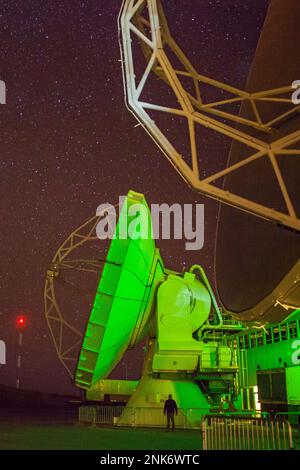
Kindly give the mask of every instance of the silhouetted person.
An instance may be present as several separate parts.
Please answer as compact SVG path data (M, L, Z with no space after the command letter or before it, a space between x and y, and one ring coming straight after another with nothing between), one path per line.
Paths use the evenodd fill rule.
M174 417L175 411L177 416L178 412L177 405L175 401L175 400L172 399L172 395L170 394L168 398L165 402L164 407L164 414L168 415L167 416L167 428L169 431L170 427L170 422L172 422L172 429L174 432L175 426Z

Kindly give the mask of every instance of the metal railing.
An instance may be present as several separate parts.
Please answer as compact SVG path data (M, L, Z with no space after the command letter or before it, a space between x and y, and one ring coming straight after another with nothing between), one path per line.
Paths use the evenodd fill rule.
M202 421L202 438L204 450L285 450L294 448L292 431L292 427L288 421L273 421L269 419L259 418L252 418L248 416L218 416L206 415Z
M295 446L296 449L300 449L300 411L287 411L285 412L277 412L275 415L274 420L277 421L284 421L288 420L292 428L293 438Z
M166 427L167 421L163 411L163 407L146 407L102 406L103 405L98 406L83 406L79 408L79 422L83 424L114 425L119 426L142 427L157 427L162 428ZM207 413L207 409L201 409L192 408L188 409L178 409L178 415L175 416L175 427L178 429L201 429L201 421L203 416Z
M81 406L79 409L79 422L85 424L115 424L116 420L120 417L125 407L123 406Z
M145 427L166 427L166 417L163 412L163 406L155 407L137 407L102 405L90 405L79 407L79 422L85 424L114 425L118 426ZM175 427L179 429L201 429L203 417L207 415L207 409L195 408L179 408L178 413L175 417ZM214 416L219 417L223 416L230 417L269 418L269 413L251 410L237 412L227 411L224 413L209 413L210 418Z
M294 448L293 431L291 424L283 416L288 413L276 414L275 420L271 420L269 413L252 410L237 412L215 413L207 414L207 410L191 408L189 409L178 409L178 414L175 418L175 428L180 429L187 429L202 430L202 442L204 450L282 450ZM166 418L161 407L141 407L90 405L92 406L80 406L79 411L79 422L83 424L138 427L153 427L162 428L166 427Z

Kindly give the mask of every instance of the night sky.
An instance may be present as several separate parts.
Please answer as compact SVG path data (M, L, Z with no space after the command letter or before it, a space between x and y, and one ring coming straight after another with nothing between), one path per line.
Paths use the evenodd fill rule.
M145 193L149 203L205 203L205 245L200 252L185 252L184 241L158 241L166 266L181 271L185 264L202 263L213 282L214 241L218 204L199 195L188 188L145 132L125 108L117 29L117 19L121 0L56 1L20 0L1 0L0 5L0 78L7 83L7 104L0 106L1 137L0 142L0 210L1 222L0 267L0 338L7 342L7 365L0 368L0 384L15 386L16 378L17 334L14 321L19 313L27 314L28 326L24 334L21 388L62 393L76 393L70 379L57 358L44 317L43 290L46 270L56 250L70 233L83 222L94 215L98 205L105 202L116 203L119 195L126 194L129 189ZM169 0L163 2L172 33L199 72L239 87L244 87L266 12L268 0ZM211 161L227 159L227 152L219 139L209 139L204 149ZM127 359L128 377L136 377L139 372L139 354L132 352ZM83 324L89 311L82 311ZM124 368L120 367L117 375L124 376ZM81 282L81 292L88 288ZM65 313L71 320L72 310Z

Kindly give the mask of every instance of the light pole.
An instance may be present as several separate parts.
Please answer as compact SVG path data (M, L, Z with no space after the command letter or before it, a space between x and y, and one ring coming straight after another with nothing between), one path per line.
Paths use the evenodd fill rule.
M0 367L6 364L6 346L4 341L0 339ZM2 314L4 313L0 312L0 316L4 315Z
M23 331L27 324L26 317L23 315L21 315L17 317L16 321L16 325L18 333L18 345L17 366L17 371L16 388L19 389L20 387L20 372L22 361L22 355L23 335Z

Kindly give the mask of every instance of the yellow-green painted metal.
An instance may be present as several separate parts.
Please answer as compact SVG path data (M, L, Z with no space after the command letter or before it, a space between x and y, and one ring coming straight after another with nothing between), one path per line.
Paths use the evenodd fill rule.
M157 297L157 307L158 311L157 330L158 350L165 353L161 360L169 358L165 354L166 350L172 352L171 362L174 364L173 368L169 364L168 368L177 370L195 370L197 364L200 347L200 343L193 338L193 334L207 319L209 315L211 306L211 299L209 293L202 283L197 280L195 274L187 272L182 277L177 275L170 274L166 281L162 283L158 290ZM189 364L188 357L182 356L181 362L178 358L175 362L173 354L186 352L195 359L190 366ZM181 368L178 366L182 362ZM153 362L157 362L157 358Z
M77 386L90 390L88 397L93 400L103 399L105 382L108 390L115 388L116 382L103 381L121 359L126 350L139 342L144 336L148 335L147 352L145 359L142 377L134 393L128 393L132 396L119 424L125 424L130 408L146 410L158 407L158 415L147 414L147 425L159 425L162 418L160 414L161 402L172 392L182 411L182 419L194 424L199 423L202 415L207 413L210 406L208 397L214 390L214 383L224 379L233 383L238 368L230 348L223 344L219 337L226 328L223 324L221 315L209 283L201 266L195 265L189 271L182 274L165 270L152 236L151 214L143 195L130 191L123 205L114 237L110 246L88 323L76 371L75 380ZM197 379L201 374L208 383L205 394L198 385ZM197 408L197 413L190 417L188 407ZM120 387L114 395L123 396L124 388ZM224 394L227 389L218 385L219 395ZM136 421L143 424L144 416L136 417ZM208 319L213 316L213 323Z
M133 395L137 388L139 381L135 380L119 380L105 379L97 381L86 393L86 399L89 401L104 401L107 395L115 397L116 401L120 397L129 397Z
M202 417L209 412L209 405L207 399L196 383L190 380L155 379L150 376L144 375L139 383L135 393L131 397L126 408L123 411L117 422L117 426L128 426L132 425L132 416L134 412L134 422L135 426L151 427L166 427L166 417L163 412L163 406L170 393L176 402L178 407L178 414L175 418L176 427L196 427L200 428Z
M284 321L280 323L269 325L263 330L251 329L236 336L231 337L237 341L240 356L245 355L245 360L239 359L239 363L246 362L246 374L244 378L245 385L250 386L256 385L257 381L257 371L266 371L290 369L289 375L294 376L293 381L298 388L299 402L300 404L300 383L297 371L300 367L300 310L296 310Z
M114 238L111 242L107 257L93 304L75 374L75 382L78 387L88 388L97 381L108 376L128 348L134 346L147 332L149 320L153 307L153 301L156 285L164 276L164 270L162 262L152 237L152 224L150 211L143 195L130 190L122 207ZM138 223L143 224L142 231L147 225L147 233L143 232L143 236L138 236L137 229Z

